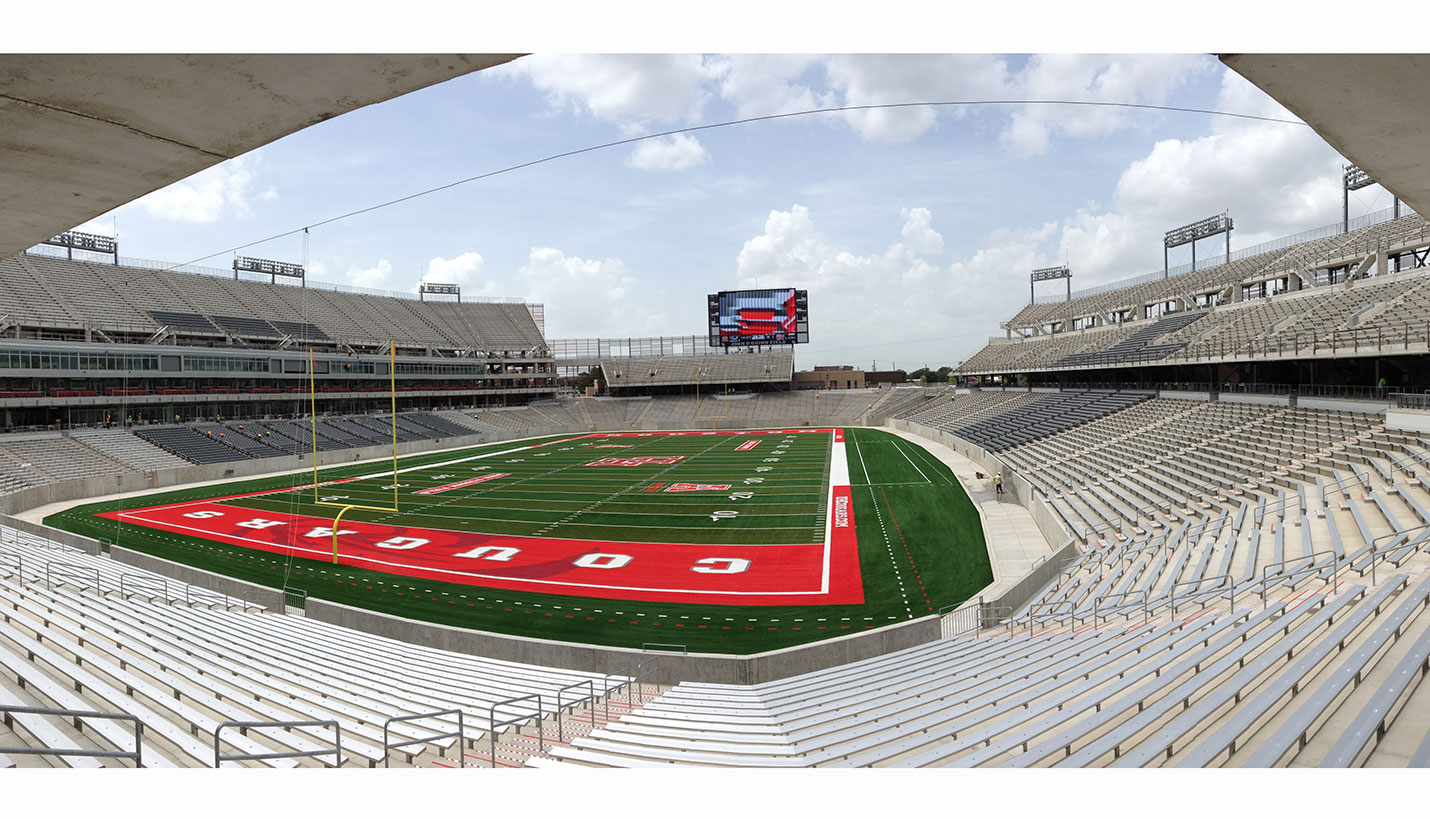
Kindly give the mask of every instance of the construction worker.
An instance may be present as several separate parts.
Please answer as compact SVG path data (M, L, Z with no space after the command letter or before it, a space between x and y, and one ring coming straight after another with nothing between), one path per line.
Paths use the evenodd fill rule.
M1003 480L1001 472L995 473L994 480L995 492L998 496L1004 494Z

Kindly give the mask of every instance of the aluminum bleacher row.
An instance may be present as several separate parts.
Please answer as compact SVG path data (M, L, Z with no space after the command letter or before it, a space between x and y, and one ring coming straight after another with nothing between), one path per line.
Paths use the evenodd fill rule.
M1377 247L1391 248L1420 241L1430 226L1421 216L1412 214L1355 230L1260 253L1225 264L1212 265L1183 275L1164 278L1159 276L1148 281L1121 288L1111 288L1067 301L1028 305L1006 323L1013 327L1033 327L1060 320L1065 316L1088 316L1132 309L1134 305L1165 303L1202 294L1219 292L1243 282L1262 281L1295 270L1304 270L1324 261L1350 259L1357 261Z
M1430 728L1423 706L1430 688L1419 685L1430 650L1430 578L1396 574L1375 585L1348 584L1339 591L1306 592L1231 612L1193 606L1176 614L1072 628L996 629L986 634L953 638L763 685L680 684L628 715L528 763L533 766L878 767L1081 766L1404 765Z
M1106 324L1061 332L991 342L958 368L961 375L1031 372L1157 360L1167 363L1255 353L1266 350L1292 352L1332 344L1337 337L1375 339L1378 348L1385 338L1421 343L1430 331L1430 281L1423 266L1376 274L1376 267L1358 271L1358 278L1263 297L1238 300L1229 295L1233 288L1279 276L1306 274L1307 265L1360 262L1380 244L1385 249L1421 248L1430 241L1430 226L1419 216L1408 217L1180 276L1119 288L1061 303L1028 306L1004 326L1012 328L1040 327L1075 317L1101 316ZM1170 303L1175 312L1148 319L1139 318L1140 305ZM1215 307L1201 307L1195 297L1216 295ZM1414 266L1417 257L1406 255L1401 259Z
M5 716L0 747L79 751L72 755L10 753L9 764L82 768L135 765L133 758L109 754L139 751L139 763L149 768L206 767L215 765L215 732L228 721L280 722L334 720L341 728L342 764L360 766L456 756L481 757L468 752L492 731L492 718L517 720L499 733L553 714L557 706L586 705L628 684L628 678L492 660L408 644L293 616L61 546L38 537L0 526L0 710ZM220 735L222 753L268 757L222 764L288 768L333 762L334 732L328 726L230 728ZM43 713L44 709L129 715L123 720ZM456 709L462 713L461 740L455 714L421 715ZM541 694L520 704L501 705L501 700ZM134 720L143 723L137 749Z
M670 385L702 384L714 390L721 390L726 383L789 383L793 376L794 355L790 351L769 353L720 355L634 357L605 359L601 363L611 388L624 388Z
M80 429L68 433L22 433L0 436L0 495L58 481L93 478L205 464L290 455L311 451L315 441L308 421L256 420L252 421L180 425L148 425L122 429ZM390 416L374 415L317 419L317 448L323 451L388 444L394 439ZM398 416L396 435L398 442L468 436L490 429L460 412L448 411L441 413L405 413Z
M261 420L190 425L145 426L132 428L135 435L189 462L204 464L272 457L309 451L315 446L322 451L387 444L393 441L394 433L389 416L373 415L348 418L316 418L316 427L305 421ZM478 428L445 419L433 413L407 413L399 416L396 433L398 442L477 434Z
M956 400L942 406L943 416L934 415L938 408L933 408L928 415L913 415L911 419L944 430L989 450L1002 450L1041 437L1053 434L1135 405L1150 398L1150 393L1088 390L1047 393L1030 393L992 403L988 408L973 415L965 415L963 409L968 406L967 400Z
M309 287L298 287L180 272L91 263L23 253L0 261L0 313L13 325L151 335L166 327L176 333L221 341L229 337L271 343L286 337L301 341L335 341L353 345L379 346L392 339L407 347L519 352L544 349L545 342L530 311L522 304L430 302Z
M751 393L732 395L601 397L564 398L532 403L518 407L469 410L466 418L481 428L535 434L552 429L577 429L591 431L656 428L754 427L772 423L839 424L858 424L882 418L895 412L911 412L946 396L945 388L939 385L926 388L906 387L887 389L827 390Z

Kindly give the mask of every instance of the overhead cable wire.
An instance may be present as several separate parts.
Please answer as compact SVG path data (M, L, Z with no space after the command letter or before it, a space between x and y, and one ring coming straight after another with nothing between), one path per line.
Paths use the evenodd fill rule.
M172 270L251 247L447 190L455 187L566 158L664 137L768 121L825 114L921 107L1046 105L1123 108L1180 113L1200 114L1308 127L1303 121L1252 114L1187 107L1123 102L1075 100L962 100L958 101L930 101L839 106L764 115L666 130L570 150L471 176L337 215L306 225L203 256L165 269Z

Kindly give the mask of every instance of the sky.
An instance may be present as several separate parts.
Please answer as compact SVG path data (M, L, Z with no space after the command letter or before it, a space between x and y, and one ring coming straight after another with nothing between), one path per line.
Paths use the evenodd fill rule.
M811 343L797 350L797 365L846 364L877 368L955 365L977 351L1028 299L1028 271L1066 262L1074 290L1161 270L1164 231L1226 210L1236 221L1233 250L1340 220L1342 159L1306 126L1190 113L1106 107L1016 104L895 108L797 116L653 138L536 164L313 229L306 243L297 235L244 248L241 254L306 263L312 280L413 293L420 280L461 284L464 296L517 297L544 304L548 339L705 334L705 294L724 289L789 286L809 289ZM528 56L321 123L136 200L77 228L119 235L122 256L229 268L233 254L221 251L421 190L573 150L665 131L818 108L957 100L1056 100L1134 103L1296 118L1211 56L1187 51L1163 54L589 53L539 49ZM1390 207L1390 194L1377 186L1353 193L1351 216ZM1202 258L1220 252L1218 237L1199 247ZM1191 261L1186 247L1171 251L1172 265Z

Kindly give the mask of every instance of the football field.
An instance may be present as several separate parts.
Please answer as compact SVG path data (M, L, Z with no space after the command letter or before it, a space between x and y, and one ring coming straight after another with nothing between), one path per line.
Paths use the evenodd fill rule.
M874 429L792 429L784 430L585 434L516 441L401 459L321 470L315 486L311 472L146 496L67 510L46 522L121 545L275 587L301 588L312 597L471 628L573 641L638 647L655 643L698 651L748 654L924 616L967 598L992 579L977 514L951 472L919 446Z

